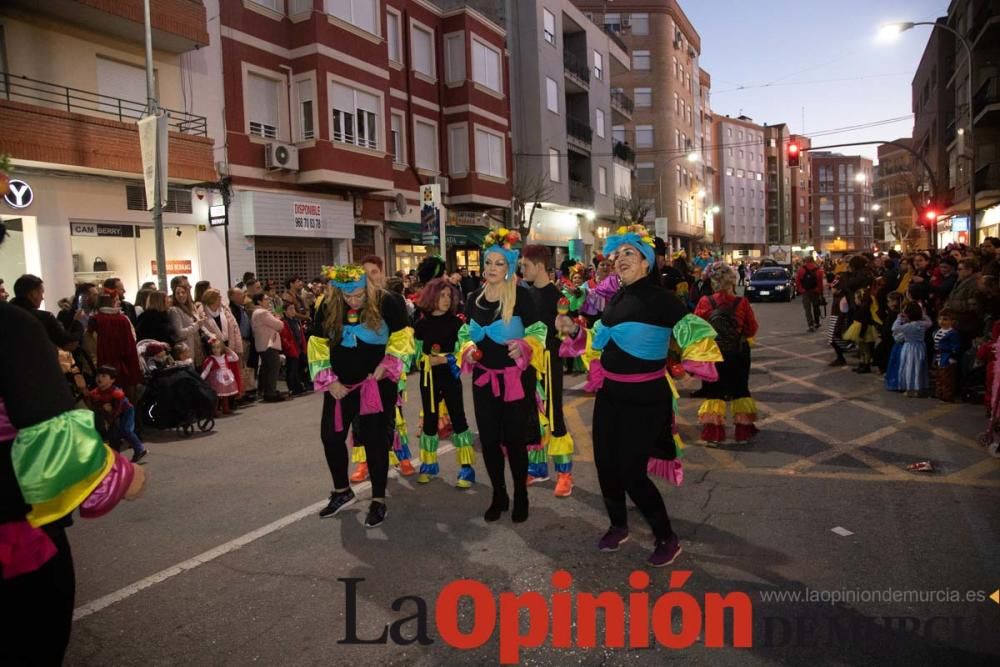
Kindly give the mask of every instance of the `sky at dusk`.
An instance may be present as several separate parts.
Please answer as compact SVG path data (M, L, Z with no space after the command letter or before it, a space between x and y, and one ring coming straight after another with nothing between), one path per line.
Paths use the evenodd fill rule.
M787 123L793 132L811 133L906 116L906 120L876 127L814 137L813 146L868 140L890 140L910 135L912 128L910 84L931 31L931 26L918 26L887 43L876 39L880 24L892 20L931 21L947 13L948 0L764 0L757 2L730 0L681 0L682 7L701 36L701 67L712 75L711 104L715 115L747 115L758 123ZM876 146L835 149L845 154L861 154L875 159Z

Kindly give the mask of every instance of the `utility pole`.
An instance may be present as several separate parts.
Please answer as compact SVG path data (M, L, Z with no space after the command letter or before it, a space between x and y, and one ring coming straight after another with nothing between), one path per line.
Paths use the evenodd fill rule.
M167 268L163 227L162 210L161 173L162 168L158 137L159 135L158 127L161 120L157 119L157 139L154 154L155 167L154 172L154 189L153 218L158 286L160 291L167 292ZM147 101L147 115L160 116L160 111L156 97L153 65L150 5L150 0L144 0L145 45L146 67Z

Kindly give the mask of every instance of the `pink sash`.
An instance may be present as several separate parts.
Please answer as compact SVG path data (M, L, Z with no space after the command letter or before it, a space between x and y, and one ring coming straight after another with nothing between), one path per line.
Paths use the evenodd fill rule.
M615 373L605 370L599 360L593 360L590 364L587 381L583 389L588 392L595 392L603 388L605 379L626 383L638 383L651 381L664 378L666 372L665 368L655 371L637 374L625 374Z
M380 394L377 380L372 376L359 383L346 386L348 393L360 388L360 413L362 416L380 413L384 410ZM336 399L334 412L335 424L335 429L338 433L344 430L342 415L341 400Z
M490 384L494 397L500 397L499 378L504 377L504 393L503 398L504 402L513 402L523 399L525 395L521 380L522 369L517 366L512 366L501 369L492 369L476 362L475 367L484 372L474 381L477 386L484 387Z

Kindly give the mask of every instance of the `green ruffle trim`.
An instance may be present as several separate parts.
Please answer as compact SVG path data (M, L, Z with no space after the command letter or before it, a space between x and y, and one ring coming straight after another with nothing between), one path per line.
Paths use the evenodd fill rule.
M428 464L432 464L437 463L438 459L437 451L439 443L439 439L437 435L431 435L421 434L419 438L419 459L421 463Z
M66 489L97 473L104 466L106 459L103 441L94 426L94 414L89 410L72 410L35 425L20 430L12 446L11 457L15 474L25 502L32 504L40 504L55 498Z
M540 448L532 449L527 450L529 463L543 463L547 462L547 453L544 447Z
M529 325L525 330L523 338L533 338L540 343L544 350L548 329L548 327L543 322L539 321Z
M463 432L454 434L451 439L456 448L465 448L473 446L473 435L470 429Z
M461 326L458 332L456 349L459 350L467 343L471 342L470 327L467 323Z
M700 317L690 314L686 314L680 321L676 323L672 329L672 334L678 345L682 350L687 347L696 342L707 338L715 339L717 335L715 331L709 323Z

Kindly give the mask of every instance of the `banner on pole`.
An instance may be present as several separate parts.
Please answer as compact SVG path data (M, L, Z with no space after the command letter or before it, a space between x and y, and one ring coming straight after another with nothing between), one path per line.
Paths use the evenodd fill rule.
M441 218L440 207L441 201L440 184L435 184L421 185L421 199L420 220L421 242L426 245L436 245L440 237Z
M155 199L155 180L157 159L161 167L159 171L160 181L161 205L166 205L168 193L168 126L166 114L162 112L155 116L148 116L137 121L140 143L147 206L147 210L153 210Z

